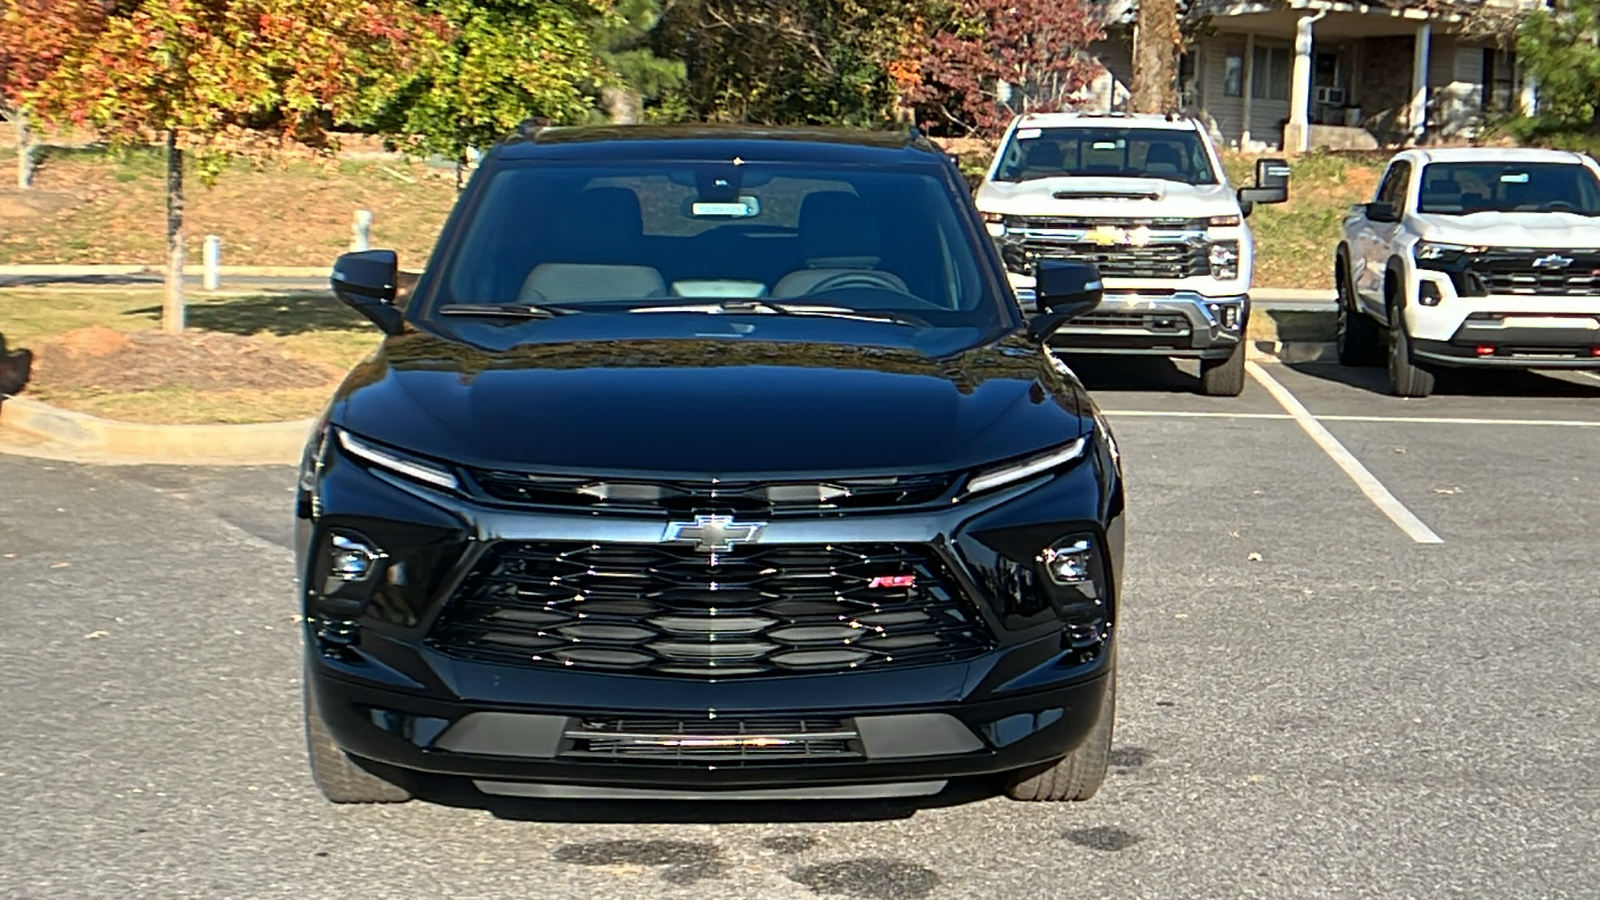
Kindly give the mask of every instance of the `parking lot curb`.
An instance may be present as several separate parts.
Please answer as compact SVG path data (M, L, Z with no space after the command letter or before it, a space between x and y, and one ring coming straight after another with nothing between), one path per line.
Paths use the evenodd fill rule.
M1330 342L1257 340L1247 344L1247 358L1262 361L1289 363L1298 363L1330 361L1337 358L1336 343Z
M137 464L144 463L223 465L255 465L296 464L315 419L260 424L156 425L109 420L54 407L41 402L12 397L0 404L0 452L72 461Z

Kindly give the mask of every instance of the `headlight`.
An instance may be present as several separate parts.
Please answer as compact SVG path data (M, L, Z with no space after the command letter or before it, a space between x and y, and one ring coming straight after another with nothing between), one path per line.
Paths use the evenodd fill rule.
M1211 244L1208 261L1212 277L1221 280L1233 280L1238 277L1239 245L1237 241L1222 241Z
M1013 462L981 471L970 479L965 488L964 494L974 494L1019 481L1060 466L1081 456L1087 444L1086 439L1080 437L1072 442L1052 450Z
M457 490L460 486L459 480L448 468L440 464L419 459L357 438L342 429L338 429L339 445L350 454L377 467L405 477L448 490Z
M1482 252L1487 248L1480 246L1472 246L1426 241L1419 241L1413 248L1414 258L1419 261L1440 260L1457 256L1464 253L1471 254Z

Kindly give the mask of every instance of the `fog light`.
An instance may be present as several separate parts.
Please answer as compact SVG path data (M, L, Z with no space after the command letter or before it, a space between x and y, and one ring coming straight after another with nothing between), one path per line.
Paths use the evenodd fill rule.
M1431 281L1423 281L1419 288L1419 303L1424 306L1432 307L1438 305L1442 300L1442 295L1437 284Z
M1039 558L1049 578L1058 585L1073 585L1089 597L1094 597L1097 591L1093 578L1094 547L1087 538L1077 538L1059 543L1042 551Z
M322 593L326 595L339 591L342 586L365 581L375 572L384 554L366 542L348 535L334 534L329 537L328 567Z

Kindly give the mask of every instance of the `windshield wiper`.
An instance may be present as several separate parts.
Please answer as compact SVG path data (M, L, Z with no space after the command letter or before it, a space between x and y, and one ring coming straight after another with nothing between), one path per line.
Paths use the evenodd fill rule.
M571 314L571 310L556 307L528 304L452 303L441 306L435 311L438 315L535 319L542 319Z
M634 308L629 312L699 312L711 314L733 313L770 314L793 316L809 316L839 318L907 325L917 327L929 327L929 323L913 315L877 310L869 312L836 306L778 304L756 299L739 299L697 304L665 306L645 306Z

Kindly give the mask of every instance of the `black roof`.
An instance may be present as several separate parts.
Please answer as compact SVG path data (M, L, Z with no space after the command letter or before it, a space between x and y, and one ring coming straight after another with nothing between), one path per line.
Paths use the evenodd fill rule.
M573 159L722 159L741 155L756 158L842 162L889 162L896 158L926 161L929 155L940 155L940 150L916 130L879 131L864 129L816 127L776 127L745 125L674 124L670 125L614 125L542 128L499 144L494 153L504 159L564 158Z

